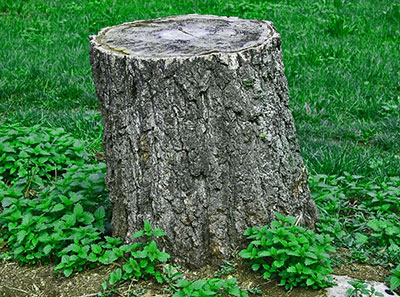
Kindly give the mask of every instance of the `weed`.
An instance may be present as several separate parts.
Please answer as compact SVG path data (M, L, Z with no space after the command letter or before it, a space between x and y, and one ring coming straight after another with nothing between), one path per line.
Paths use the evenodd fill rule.
M108 283L104 280L102 284L103 292L99 292L99 296L105 296L111 292L114 292L121 282L133 278L138 279L150 277L154 277L159 283L163 283L162 271L158 271L156 267L159 263L165 263L170 257L170 255L159 250L155 241L154 238L166 235L162 230L157 228L153 230L152 226L147 220L144 225L144 229L137 232L133 235L133 238L145 237L145 242L143 243L138 242L131 245L124 245L119 248L124 252L130 254L122 268L118 268L109 275ZM171 277L177 279L177 275L172 274Z
M395 269L391 270L391 275L385 280L389 282L390 282L390 288L391 290L395 290L400 287L400 263Z
M214 278L212 279L202 279L194 281L179 280L177 284L178 290L172 297L210 296L232 296L245 297L249 295L245 291L241 290L237 283L236 278L222 279Z
M276 212L275 215L280 221L273 221L269 226L249 228L245 233L248 238L252 240L246 249L241 251L238 255L245 259L249 259L252 269L255 271L261 270L265 279L273 278L277 277L281 280L280 284L288 290L299 285L308 288L317 288L326 287L332 285L332 278L328 275L332 272L329 252L334 252L335 250L331 244L331 237L315 233L311 230L301 227L295 225L296 218L289 216L285 217Z
M101 253L96 247L101 244L100 235L104 235L109 229L110 211L110 205L104 183L105 169L105 164L84 164L93 159L85 150L82 142L65 133L63 129L51 129L37 127L27 128L14 125L5 129L0 129L0 136L3 140L1 153L3 178L3 185L0 189L0 201L3 209L0 215L1 241L6 242L11 251L1 256L6 257L12 257L21 263L54 262L61 261L55 271L62 270L66 276L71 275L74 270L81 271L94 260L94 254L98 254L100 263L113 261L122 255L115 246L104 244ZM109 243L113 239L105 237Z
M89 154L85 151L84 142L73 137L61 128L55 129L43 128L37 125L32 127L27 127L19 126L15 125L5 125L0 127L0 173L3 177L3 181L7 183L18 180L18 183L25 183L27 186L27 192L36 185L43 186L43 180L55 180L60 176L65 173L66 169L74 165L79 166L89 162Z
M221 277L223 275L228 275L234 271L235 269L231 261L224 261L224 262L220 267L219 271L214 274L215 277Z
M347 292L347 296L350 297L363 297L363 296L367 297L380 296L385 296L381 293L376 291L376 289L367 282L362 280L357 280L353 281L349 281L349 283L353 288L348 289Z
M400 245L399 235L400 221L398 216L400 205L399 197L400 181L396 176L379 181L372 181L361 176L356 176L346 173L343 177L322 175L315 175L310 177L310 186L313 197L320 211L321 217L317 227L319 231L332 237L336 246L347 248L351 253L350 260L364 263L369 262L384 265L399 262L398 250Z

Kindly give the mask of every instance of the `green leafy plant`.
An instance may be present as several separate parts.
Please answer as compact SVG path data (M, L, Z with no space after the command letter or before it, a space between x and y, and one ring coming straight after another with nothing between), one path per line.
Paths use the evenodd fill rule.
M396 268L390 271L392 274L385 280L389 282L390 282L390 288L391 290L395 290L400 287L400 263Z
M362 297L367 296L365 297L381 296L385 296L381 293L376 291L376 289L372 286L371 286L369 282L362 280L354 280L356 281L351 281L347 282L354 288L347 289L347 296L350 297Z
M214 277L221 277L223 275L228 275L234 271L235 269L235 268L231 261L224 261L220 268L218 272L214 273Z
M342 260L355 261L364 263L368 262L381 265L387 265L391 263L398 263L399 259L398 253L400 220L398 214L400 207L399 193L400 189L400 181L398 177L390 177L379 181L367 179L361 176L344 173L344 176L314 175L310 177L310 185L312 196L320 211L320 221L317 226L319 232L330 235L333 239L333 243L338 247L344 247L351 253L342 256Z
M178 281L177 285L178 291L171 297L190 297L221 296L233 296L244 297L249 295L245 291L241 290L237 283L237 278L224 279L214 278L212 279L202 279L194 281L188 281L182 279Z
M0 173L4 178L7 183L13 183L17 179L19 184L24 183L29 188L38 185L42 186L44 181L49 180L56 180L58 176L62 175L68 167L75 165L81 166L90 161L90 155L86 152L83 141L76 139L66 132L61 128L56 129L44 128L38 125L30 127L24 127L15 125L2 125L0 128Z
M386 247L391 244L395 244L400 245L400 224L395 221L391 221L387 219L372 219L366 225L374 231L370 234L373 239L373 243L377 245Z
M144 242L137 242L130 245L124 245L120 247L120 250L131 255L128 257L124 257L125 263L122 267L117 269L111 273L107 282L103 281L102 285L103 291L99 293L100 296L104 296L108 294L108 292L113 291L119 286L121 282L132 278L139 279L152 277L156 279L158 283L163 283L165 277L163 277L162 272L157 269L158 264L167 262L170 257L168 253L163 252L158 249L156 242L153 238L160 237L165 235L164 231L158 228L153 229L150 223L147 220L144 224L144 228L133 235L134 239L144 238ZM178 279L180 275L172 274L172 277Z
M64 174L64 178L45 188L34 197L25 197L22 187L17 186L11 187L2 192L4 198L1 203L3 210L0 214L1 236L2 240L6 241L11 250L8 255L22 263L51 262L62 260L56 270L63 269L66 276L70 275L74 269L82 270L85 264L89 263L91 246L99 242L101 236L106 231L109 219L104 206L108 204L104 183L104 175L105 167L103 163L98 165L86 165L79 167L73 167Z
M241 251L238 255L249 260L253 271L262 271L265 279L278 277L282 281L279 283L287 289L291 289L297 286L302 286L308 288L317 288L326 287L332 285L332 279L328 274L332 273L330 256L329 252L334 252L335 250L331 244L332 238L328 236L317 234L311 230L295 225L296 218L291 216L286 217L276 212L275 215L280 221L273 221L269 226L250 228L244 233L251 241L247 248Z
M178 289L177 284L179 280L183 278L183 274L178 271L180 270L177 270L181 267L176 267L172 265L169 263L168 265L164 265L163 268L163 274L162 274L164 281L168 284L168 288L166 290L170 292L176 292Z
M0 165L4 176L0 188L0 200L2 211L0 215L0 241L5 242L10 250L1 256L15 259L21 263L35 264L39 261L43 263L53 262L58 263L56 271L62 270L65 276L71 275L74 270L80 271L86 267L95 265L93 260L97 245L102 245L102 254L98 255L98 263L102 263L102 256L108 263L117 259L123 254L114 246L108 246L100 240L108 232L110 216L110 204L104 182L106 168L104 163L90 164L89 154L84 150L82 142L75 139L61 129L49 129L36 126L31 128L21 127L13 125L11 130L0 129L0 137L3 141L1 149L1 158ZM21 159L12 162L17 157Z

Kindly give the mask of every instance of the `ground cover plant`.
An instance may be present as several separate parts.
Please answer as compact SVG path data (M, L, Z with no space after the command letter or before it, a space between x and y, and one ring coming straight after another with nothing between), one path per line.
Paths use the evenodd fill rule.
M101 0L69 1L53 0L44 2L39 0L21 1L3 0L0 4L0 126L0 245L3 258L13 258L25 264L53 263L60 274L70 276L98 265L128 261L132 256L129 250L109 234L110 206L104 184L105 166L102 162L101 136L102 132L101 118L91 77L88 50L88 35L97 33L100 28L134 20L190 13L213 14L272 20L282 36L282 47L292 109L303 155L310 174L310 188L321 215L315 236L331 236L336 252L329 255L333 265L339 266L354 262L381 265L391 271L386 280L394 291L400 284L400 74L400 53L397 48L400 37L400 2L377 0L268 0L199 0L149 1ZM173 289L170 295L204 290L223 294L225 288L231 288L236 295L235 280L227 281L229 273L216 276L217 280L183 281L178 271L173 279L163 278ZM121 267L106 283L102 294L111 293L128 272ZM285 226L276 225L274 231L294 227L288 221ZM261 263L252 263L254 270L265 271ZM268 227L258 226L252 235L263 229L267 234ZM284 285L296 285L289 277ZM315 244L318 240L312 235L308 239Z
M330 254L335 251L334 247L331 245L332 237L317 234L311 230L295 225L297 218L290 216L285 217L278 213L274 215L280 220L271 222L270 226L258 227L253 227L248 229L245 234L251 241L247 248L241 251L238 255L245 259L249 259L251 266L254 271L262 270L264 279L280 277L280 284L288 290L292 289L297 286L301 286L314 289L326 287L333 284L332 277L328 275L333 272L331 267Z
M360 297L367 296L365 297L380 296L385 296L381 293L376 291L376 289L367 282L365 281L359 280L355 280L357 281L350 281L349 283L353 288L348 289L347 292L347 297Z

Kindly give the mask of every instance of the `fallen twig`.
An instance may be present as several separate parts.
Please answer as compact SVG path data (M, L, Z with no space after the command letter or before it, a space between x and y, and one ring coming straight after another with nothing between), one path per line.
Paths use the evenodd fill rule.
M30 293L22 289L17 288L13 287L5 286L7 285L1 285L4 287L10 290L13 290L21 292L26 294L30 294Z
M89 297L96 296L99 294L97 293L90 293L92 294L88 294L77 296L78 297Z

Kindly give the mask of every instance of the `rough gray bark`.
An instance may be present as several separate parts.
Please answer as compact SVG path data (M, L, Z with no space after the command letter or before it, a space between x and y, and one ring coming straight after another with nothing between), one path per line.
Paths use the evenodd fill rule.
M113 205L112 229L114 235L129 240L131 235L142 227L146 219L154 226L164 229L167 235L160 244L180 263L198 267L214 259L228 258L232 252L243 244L243 232L250 226L267 224L274 219L273 211L298 217L301 224L312 225L318 216L316 208L310 197L305 169L301 157L292 116L288 106L288 91L280 49L281 39L271 22L209 16L190 15L146 21L138 21L104 29L96 36L91 36L91 61L96 89L102 109L104 132L103 144L108 168L107 185Z

